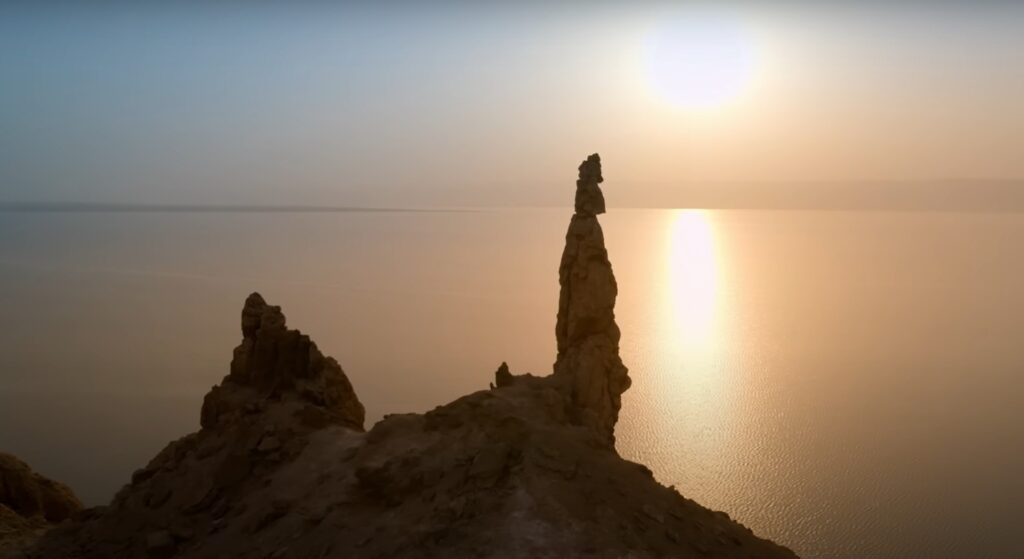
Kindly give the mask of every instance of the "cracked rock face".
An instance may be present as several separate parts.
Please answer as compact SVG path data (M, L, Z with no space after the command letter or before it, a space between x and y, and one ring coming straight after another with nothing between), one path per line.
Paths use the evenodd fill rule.
M580 165L576 196L575 213L571 219L559 270L560 296L556 327L558 355L553 373L564 382L577 420L595 429L610 442L614 440L614 429L621 406L621 394L629 388L631 382L626 368L619 357L620 332L614 318L614 307L617 294L617 284L609 261L602 230L596 215L605 212L604 197L598 185L603 180L599 155L593 154Z

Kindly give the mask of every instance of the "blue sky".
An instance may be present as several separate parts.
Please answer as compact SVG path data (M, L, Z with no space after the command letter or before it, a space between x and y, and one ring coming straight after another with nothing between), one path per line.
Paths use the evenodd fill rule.
M613 179L628 187L618 200L627 206L670 198L674 185L722 181L780 183L804 181L915 180L1024 177L1024 32L1024 9L1008 4L954 3L820 6L743 4L523 5L513 7L409 3L335 5L318 4L82 4L42 2L0 6L0 201L86 201L144 203L274 203L397 206L558 203L561 185L571 188L575 164L588 153L601 150ZM679 106L658 87L710 87L714 74L680 81L664 74L684 65L652 70L647 57L652 38L667 34L738 50L754 62L736 96L709 108ZM727 55L717 67L728 71Z

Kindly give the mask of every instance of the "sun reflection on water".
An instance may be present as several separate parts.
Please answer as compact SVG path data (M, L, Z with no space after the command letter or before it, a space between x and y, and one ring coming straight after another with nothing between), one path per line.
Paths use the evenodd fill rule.
M667 271L665 300L669 302L665 325L675 354L688 360L711 357L718 345L719 276L714 232L709 212L705 210L680 210L673 216L668 242Z
M678 210L670 218L666 232L665 273L662 282L659 354L663 357L657 390L666 411L661 419L679 445L708 472L724 473L728 466L727 456L729 425L733 418L732 378L726 365L725 320L723 289L724 276L713 212L705 210Z

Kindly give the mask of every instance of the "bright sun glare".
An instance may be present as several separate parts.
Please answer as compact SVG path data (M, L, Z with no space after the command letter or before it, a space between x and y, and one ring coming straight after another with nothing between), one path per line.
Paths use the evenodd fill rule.
M685 109L711 109L721 106L741 95L753 76L754 51L750 38L736 21L721 16L706 14L666 20L652 29L646 37L645 51L648 81L657 94L673 105Z
M716 325L718 280L714 233L708 212L704 210L677 210L670 226L668 265L668 300L672 302L668 309L670 313L668 329L673 333L673 345L689 354L704 355L713 352L716 336Z

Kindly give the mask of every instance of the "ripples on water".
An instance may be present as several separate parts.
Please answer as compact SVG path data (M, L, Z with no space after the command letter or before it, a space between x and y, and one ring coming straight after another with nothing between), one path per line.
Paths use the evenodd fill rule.
M601 219L620 288L618 313L624 358L633 378L617 433L620 453L651 466L659 480L809 557L862 558L1024 557L1024 543L1014 536L1024 497L1024 429L1021 414L1024 360L1019 341L1024 305L1024 264L1019 257L1024 215L1004 214L613 210ZM0 214L0 297L9 327L0 341L0 446L22 456L43 472L71 483L88 502L103 502L167 441L197 427L200 397L223 376L238 336L238 314L245 294L258 289L344 365L373 421L390 412L424 410L486 385L502 359L518 372L548 372L553 361L558 262L569 212L561 210L519 210L455 214L361 213L321 214Z

